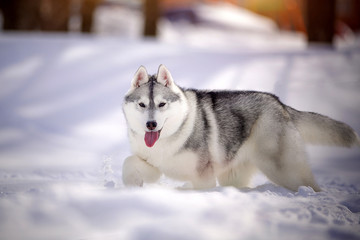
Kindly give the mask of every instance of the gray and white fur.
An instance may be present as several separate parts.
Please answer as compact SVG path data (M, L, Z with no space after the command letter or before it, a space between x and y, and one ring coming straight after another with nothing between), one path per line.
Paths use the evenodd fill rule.
M274 183L295 191L301 186L310 186L316 191L320 191L307 162L307 156L304 143L344 146L345 147L360 146L360 142L356 133L346 124L316 113L298 111L283 104L274 94L252 91L211 91L180 88L175 84L169 71L164 65L160 65L157 75L149 75L143 65L138 69L132 81L131 87L124 99L123 108L127 122L129 138L133 155L126 159L123 166L123 181L126 186L141 186L146 183L156 182L162 174L174 179L190 182L194 188L198 189L215 187L217 182L222 186L246 187L255 171L260 170Z

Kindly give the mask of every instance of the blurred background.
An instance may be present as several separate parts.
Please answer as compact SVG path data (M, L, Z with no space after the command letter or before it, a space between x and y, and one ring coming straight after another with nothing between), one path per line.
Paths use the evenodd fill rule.
M205 26L215 28L225 27L218 22L202 16L203 7L199 10L199 6L218 5L231 7L235 11L240 9L263 16L273 21L277 30L297 32L305 35L308 42L317 42L329 44L333 44L334 37L346 38L360 30L360 0L354 0L222 0L0 0L0 24L4 31L46 31L79 32L101 34L126 35L133 37L150 36L161 37L161 26L171 23L174 28L174 23L189 24L196 26ZM238 30L239 25L233 15L228 15L223 17L229 21L233 21L232 30ZM256 31L256 27L248 26L248 30ZM213 11L214 17L222 13Z
M149 189L135 190L122 187L122 162L131 154L126 124L121 105L133 75L140 65L144 65L150 73L156 73L159 64L166 64L178 85L187 88L250 90L270 92L280 97L281 101L299 110L317 112L347 123L360 133L360 0L61 0L0 0L0 239L265 239L359 239L360 149L309 148L310 163L319 184L325 191L317 195L303 188L298 196L270 183L260 173L252 181L253 191L217 190L207 193ZM163 177L160 184L172 188L183 185Z

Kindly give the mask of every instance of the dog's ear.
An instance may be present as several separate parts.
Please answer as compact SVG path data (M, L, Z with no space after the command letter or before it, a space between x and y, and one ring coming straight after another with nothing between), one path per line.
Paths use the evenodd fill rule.
M135 73L134 77L132 81L132 88L136 88L141 86L149 81L149 79L147 71L144 66L140 66L136 73Z
M174 83L171 75L168 69L162 64L159 67L157 75L157 81L167 87L171 87L173 84Z

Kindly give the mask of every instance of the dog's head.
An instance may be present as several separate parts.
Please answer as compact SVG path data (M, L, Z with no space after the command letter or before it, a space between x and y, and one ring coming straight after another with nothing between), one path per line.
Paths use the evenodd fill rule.
M144 135L144 139L145 143L148 147L152 147L160 137L163 138L169 137L177 131L183 122L188 110L188 106L183 91L175 84L169 71L164 65L160 65L156 75L148 75L147 70L142 66L138 69L131 83L131 87L125 97L123 108L128 126L133 134Z

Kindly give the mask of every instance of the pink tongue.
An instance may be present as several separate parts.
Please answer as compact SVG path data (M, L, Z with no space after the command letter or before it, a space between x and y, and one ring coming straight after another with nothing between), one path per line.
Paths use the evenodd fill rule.
M146 132L145 135L144 139L146 144L148 147L152 147L158 139L160 134L159 135L159 131L155 131L157 132Z

